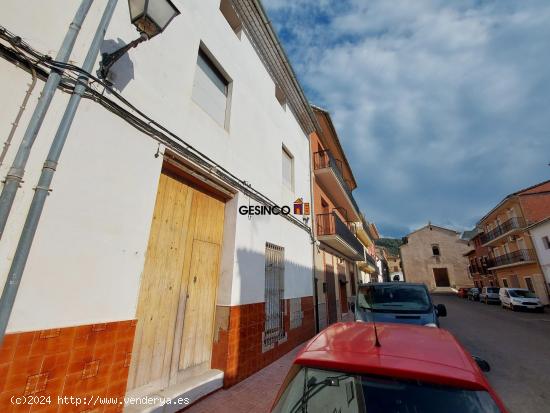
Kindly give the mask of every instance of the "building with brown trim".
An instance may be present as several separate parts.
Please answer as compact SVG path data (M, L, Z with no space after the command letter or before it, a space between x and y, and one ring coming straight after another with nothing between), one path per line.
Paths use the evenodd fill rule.
M312 177L314 219L314 227L316 242L316 249L314 253L315 267L316 308L319 329L338 321L349 312L349 302L356 293L358 274L357 263L365 260L364 246L356 236L356 223L363 220L352 192L357 186L355 179L340 142L329 113L320 107L312 106L320 128L310 135L313 172Z
M527 288L535 292L545 304L549 303L548 288L529 232L528 227L550 216L550 180L549 180L515 192L507 196L478 222L478 226L482 233L480 237L481 245L489 249L492 262L488 269L494 272L501 287L512 287Z
M486 286L498 286L498 281L492 270L488 269L494 265L491 257L489 248L481 244L481 234L476 230L474 230L474 234L469 239L469 245L472 249L463 255L469 259L468 270L469 274L473 282L475 287L482 288Z
M375 223L369 223L362 214L362 221L355 223L356 235L365 248L365 255L363 260L357 262L359 273L359 282L365 283L377 281L378 277L378 273L376 259L376 247L375 242L380 237L377 229Z

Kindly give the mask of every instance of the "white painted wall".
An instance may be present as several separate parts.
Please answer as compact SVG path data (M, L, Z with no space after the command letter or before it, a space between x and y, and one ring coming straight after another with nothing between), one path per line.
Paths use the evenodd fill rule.
M83 101L71 130L43 215L8 329L12 332L134 318L162 158L153 157L158 144L93 102ZM116 87L122 85L122 95L198 149L278 203L290 205L298 195L308 201L310 192L308 141L289 108L285 110L275 98L275 85L245 34L236 36L219 10L219 0L173 0L182 14L174 19L165 32L134 49L112 68ZM289 264L285 274L285 298L312 295L312 254L308 234L280 217L244 217L234 215L225 235L222 262L223 291L219 293L218 304L225 305L263 301L264 268L263 259L266 241L283 246ZM47 3L37 0L29 0L23 8L18 0L4 0L1 24L41 51L54 57L78 6L78 1L54 0ZM0 283L4 283L43 162L68 98L58 91L31 154L23 186L19 192L4 237L0 243ZM201 41L232 79L230 123L227 131L199 107L191 98L198 49ZM0 94L5 97L0 115L0 138L7 135L30 79L27 73L0 58ZM87 17L70 60L74 64L81 65L107 0L95 0ZM127 2L120 0L105 39L128 42L138 36L129 20ZM38 84L0 172L2 180L14 156L42 86ZM281 150L283 144L294 156L294 192L283 189ZM249 204L242 194L227 207L226 218L241 204ZM228 281L227 275L232 269L234 278Z
M403 273L399 271L400 272L391 272L390 275L390 281L394 281L394 277L396 276L400 277L397 279L400 281L404 281L404 277Z
M550 221L547 221L539 225L530 229L531 238L535 247L539 262L542 268L547 285L550 285L550 249L546 249L542 239L544 236L550 237Z

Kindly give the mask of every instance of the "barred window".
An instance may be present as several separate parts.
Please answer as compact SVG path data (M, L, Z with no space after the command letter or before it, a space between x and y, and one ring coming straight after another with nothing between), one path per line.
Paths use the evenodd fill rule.
M302 326L303 312L301 306L301 298L294 298L289 300L289 304L290 308L289 312L290 314L290 329L298 328L298 327Z
M263 350L266 351L273 347L275 343L285 338L284 325L284 248L270 243L266 243L265 262L265 323L263 337Z

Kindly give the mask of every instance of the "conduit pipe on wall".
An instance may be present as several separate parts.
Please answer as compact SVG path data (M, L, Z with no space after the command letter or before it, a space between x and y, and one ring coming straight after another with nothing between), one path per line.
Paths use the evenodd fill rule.
M28 87L22 103L19 108L18 112L10 130L8 137L7 137L0 155L0 166L2 165L14 135L17 129L19 122L31 96L33 91L36 84L37 78L36 71L33 64L25 56L24 58L31 72L32 80ZM12 45L13 48L24 56L16 46Z
M0 238L1 240L17 192L23 179L25 167L33 144L42 124L61 79L61 72L56 70L52 70L44 86L39 100L30 120L14 160L8 173L6 176L4 186L0 195ZM73 20L70 25L57 55L56 60L66 63L70 56L75 42L83 22L92 4L93 0L82 0Z
M88 78L80 74L76 86L67 106L51 146L42 170L24 226L17 247L0 301L0 344L2 343L24 270L43 209L58 162L81 99L88 86ZM91 72L99 53L100 47L113 14L118 0L109 0L103 14L83 64L83 71Z

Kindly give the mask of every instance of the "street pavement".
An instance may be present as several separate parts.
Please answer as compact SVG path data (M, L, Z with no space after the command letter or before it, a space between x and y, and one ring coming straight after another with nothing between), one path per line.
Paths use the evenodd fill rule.
M452 296L436 295L432 298L435 304L446 304L448 316L440 319L441 326L454 334L470 353L482 357L490 363L492 369L486 375L491 384L500 396L511 413L550 413L550 310L543 314L537 313L515 312L503 309L498 305L487 305ZM185 413L230 412L262 413L267 412L296 354L303 345L300 345L283 357L245 380L226 390L220 390L184 410Z
M482 357L490 363L491 371L486 374L491 384L500 396L511 413L535 413L550 412L550 314L548 308L544 314L537 313L515 312L503 309L498 305L487 305L452 296L433 295L434 304L444 304L447 308L448 316L440 319L441 326L454 334L470 353Z
M304 344L301 344L291 351L282 357L258 372L228 389L223 389L216 392L193 404L181 412L184 413L268 413L280 387L290 368L295 357Z

